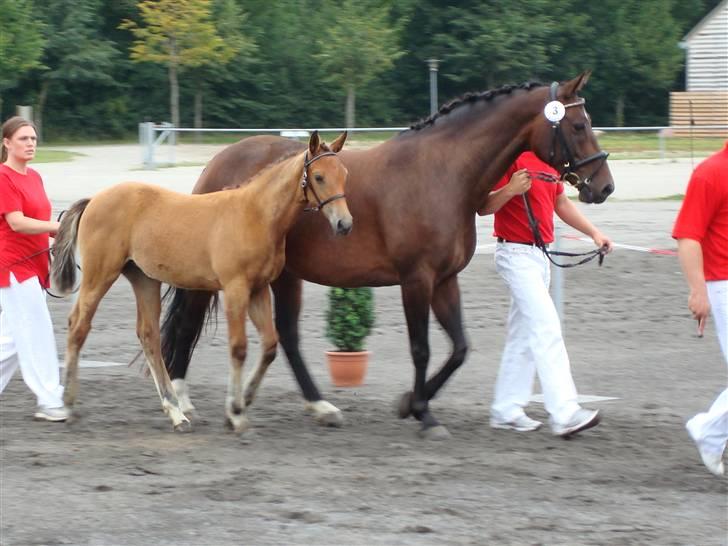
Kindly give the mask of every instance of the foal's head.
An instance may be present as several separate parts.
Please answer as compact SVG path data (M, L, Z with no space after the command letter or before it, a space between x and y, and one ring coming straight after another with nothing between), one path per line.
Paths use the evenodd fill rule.
M559 85L555 83L550 87L543 113L535 123L531 132L530 147L538 156L558 170L563 180L579 190L579 200L588 203L602 203L614 190L614 182L606 160L608 154L600 149L591 127L591 119L584 106L584 99L577 95L587 82L591 72L587 71L575 78Z
M336 235L346 235L351 231L353 220L348 208L344 192L348 171L336 154L342 148L347 136L346 130L329 146L319 139L318 131L314 131L310 138L304 168L302 185L305 199L311 210L320 211L325 215Z

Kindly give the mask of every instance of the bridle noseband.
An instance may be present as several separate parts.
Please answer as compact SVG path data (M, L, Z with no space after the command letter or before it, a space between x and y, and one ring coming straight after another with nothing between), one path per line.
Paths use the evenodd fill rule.
M326 205L338 199L345 198L345 194L336 194L322 201L316 192L314 185L310 183L308 176L308 170L309 166L319 159L326 156L337 156L335 152L328 151L318 155L309 160L308 157L308 151L305 152L304 165L302 177L300 184L303 190L305 200L308 204L308 196L307 191L310 189L316 201L316 206L306 207L304 210L308 212L312 211L315 212L319 211Z
M568 143L561 127L561 120L551 121L553 135L549 157L549 163L554 164L556 152L556 141L558 140L563 151L564 161L562 168L558 169L562 180L579 190L585 187L588 187L593 177L603 165L609 155L607 152L601 151L580 160L576 160L571 148ZM599 161L589 176L582 180L576 170L590 163ZM553 82L550 87L550 101L557 101L558 82ZM585 105L585 99L579 98L576 102L562 105L564 109ZM564 115L563 119L569 120Z

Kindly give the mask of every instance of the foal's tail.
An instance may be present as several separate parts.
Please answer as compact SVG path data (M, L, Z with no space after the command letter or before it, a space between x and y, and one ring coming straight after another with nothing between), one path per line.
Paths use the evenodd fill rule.
M79 220L91 200L87 198L78 201L62 216L60 227L56 236L53 251L53 258L51 269L52 282L54 287L60 294L65 295L71 292L76 282L77 266L75 256L75 251Z

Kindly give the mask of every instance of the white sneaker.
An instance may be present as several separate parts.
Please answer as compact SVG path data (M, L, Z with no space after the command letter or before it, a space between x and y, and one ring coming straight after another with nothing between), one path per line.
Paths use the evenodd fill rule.
M551 424L553 434L562 437L568 437L576 433L596 426L600 421L599 411L580 408L575 413L569 421L565 423L556 423L552 421Z
M39 407L33 417L38 420L43 420L53 422L63 422L70 418L71 414L70 410L64 406L53 408Z
M502 421L491 417L490 422L490 426L496 429L511 430L521 432L527 432L536 430L543 424L540 421L532 419L524 413L510 421Z
M700 441L698 432L696 428L698 424L692 419L686 423L686 428L691 438L695 444L701 457L703 463L710 472L717 476L723 476L725 473L724 465L722 459L722 454L706 450Z

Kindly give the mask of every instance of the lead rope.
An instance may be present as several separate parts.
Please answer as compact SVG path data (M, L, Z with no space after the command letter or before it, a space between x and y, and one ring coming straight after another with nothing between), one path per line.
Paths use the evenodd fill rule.
M535 244L544 254L553 265L563 268L570 268L587 263L599 256L598 265L601 266L604 260L606 253L606 249L602 247L594 250L582 253L575 253L559 251L550 251L544 242L539 229L538 222L533 213L527 191L522 194L529 224L533 234ZM575 258L585 256L580 261L573 263L558 263L551 256L556 256L571 257Z

